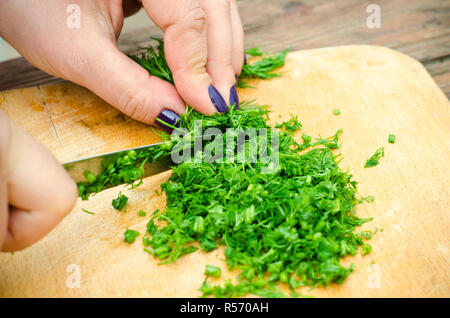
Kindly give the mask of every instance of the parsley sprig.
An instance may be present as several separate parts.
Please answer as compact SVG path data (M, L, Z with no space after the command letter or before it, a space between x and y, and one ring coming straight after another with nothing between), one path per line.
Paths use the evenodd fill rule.
M125 213L126 211L126 207L128 199L128 197L127 197L120 192L117 198L116 198L112 200L112 204L113 208L120 211L124 210Z
M251 55L261 57L260 59L253 63L249 63L243 66L237 85L239 87L250 87L246 84L245 79L257 78L260 79L268 79L281 76L281 74L273 72L275 70L279 68L284 65L286 56L290 49L291 48L286 49L279 53L270 55L263 52L258 48L252 48L254 49L247 50L246 53Z
M139 232L131 229L126 229L126 231L124 233L124 242L130 244L134 243L136 239L140 234Z
M379 160L383 157L384 157L384 147L380 147L382 148L378 148L374 154L367 160L364 166L364 168L367 168L375 166L379 164Z

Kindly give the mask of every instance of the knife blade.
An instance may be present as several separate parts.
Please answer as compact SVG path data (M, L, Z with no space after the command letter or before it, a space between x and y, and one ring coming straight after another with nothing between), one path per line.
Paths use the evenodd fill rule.
M62 163L62 164L72 179L76 182L82 182L87 181L83 173L87 170L91 172L96 176L101 173L104 166L102 164L104 161L109 162L114 162L117 158L125 156L130 151L134 151L138 152L147 150L153 147L158 147L166 142L161 142L159 143L153 144L112 152L96 155L90 157L78 159ZM161 173L170 169L173 164L170 158L165 157L161 157L152 162L146 162L143 167L144 171L143 178ZM109 188L117 185L110 185L106 184L104 188Z

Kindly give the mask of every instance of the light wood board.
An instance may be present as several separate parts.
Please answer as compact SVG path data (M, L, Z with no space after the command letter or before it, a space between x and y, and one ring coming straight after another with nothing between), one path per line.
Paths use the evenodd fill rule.
M373 216L374 220L360 229L383 228L371 241L373 248L371 255L344 258L344 264L355 263L355 270L343 284L303 291L303 293L320 297L450 297L449 255L450 157L450 123L449 102L420 63L404 55L385 48L373 46L344 46L289 53L282 77L271 80L250 82L256 89L239 89L240 100L256 99L259 103L271 105L271 123L288 120L291 114L298 115L306 134L330 136L339 128L343 128L341 153L345 156L340 166L351 170L359 184L359 195L375 195L375 203L358 206L357 214L362 217ZM200 295L198 289L203 281L204 265L217 264L225 270L223 248L210 253L197 252L184 257L174 264L158 266L156 261L144 251L140 238L133 245L123 244L123 233L126 227L143 232L148 218L139 217L136 211L143 209L149 212L164 207L164 196L159 197L153 193L171 172L146 179L141 187L131 190L118 187L106 190L87 201L80 201L67 217L44 239L24 251L0 255L0 296L7 297L101 297L105 296L134 297L195 297ZM60 162L159 141L151 127L131 120L85 89L69 83L58 84L4 92L0 93L0 106L14 122L23 127L52 150ZM130 198L127 213L119 213L111 207L111 201L121 190ZM363 169L364 162L380 147L385 147L385 156L375 168ZM73 264L79 269L80 288L71 288L75 275ZM394 145L387 142L390 132L398 137ZM338 117L331 114L335 107L342 112ZM222 277L234 277L236 272L222 274ZM93 211L95 216L82 212L82 208Z

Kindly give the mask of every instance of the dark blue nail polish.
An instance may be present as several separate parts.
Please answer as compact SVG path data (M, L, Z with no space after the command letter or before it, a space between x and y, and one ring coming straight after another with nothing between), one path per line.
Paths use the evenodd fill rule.
M230 90L230 96L229 103L230 101L230 106L235 105L236 108L234 109L239 109L239 99L237 93L236 86L234 85Z
M244 55L244 65L248 64L247 63L247 58L245 53Z
M180 125L180 116L176 113L171 110L167 109L163 109L159 115L158 114L158 119L172 126L179 127ZM173 130L171 127L165 125L159 121L156 121L156 124L160 127L169 132Z
M219 112L226 112L228 111L228 107L224 99L217 89L212 85L210 85L208 89L208 92L211 100L213 104Z

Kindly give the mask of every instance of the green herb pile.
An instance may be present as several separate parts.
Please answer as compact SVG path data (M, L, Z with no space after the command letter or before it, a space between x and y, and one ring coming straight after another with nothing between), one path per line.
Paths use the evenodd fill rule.
M369 231L356 232L356 228L372 218L361 219L356 216L356 206L365 200L356 197L357 184L350 173L340 170L339 165L340 157L331 151L339 147L339 132L328 138L314 138L303 133L299 143L294 137L302 127L296 116L284 123L277 125L279 141L279 168L268 174L261 171L271 164L249 160L254 155L247 139L242 145L234 141L234 149L245 149L245 162L208 163L203 160L204 152L197 152L194 160L176 165L169 180L160 186L167 196L167 209L152 214L143 237L144 250L161 260L161 264L173 262L182 256L200 249L208 252L225 245L225 258L229 269L238 268L240 273L235 282L228 280L222 285L214 285L207 279L200 288L204 296L230 297L241 296L250 293L264 297L280 297L285 295L278 289L278 283L283 283L290 287L293 296L297 296L294 290L301 286L323 286L333 283L341 283L353 271L353 265L346 267L341 264L340 259L345 256L360 253L364 255L370 252L371 246L364 241L371 238L373 233ZM235 135L225 128L269 128L267 107L258 105L254 102L242 102L238 111L233 107L225 115L205 116L190 109L187 114L181 116L180 126L190 132L179 138L163 134L166 143L158 150L134 152L113 162L105 163L103 173L79 185L79 195L86 200L91 193L100 192L105 184L127 182L136 187L141 176L143 163L165 156L170 157L170 153L181 142L194 143L194 120L202 120L202 131L213 126L221 131L223 140L234 140ZM158 50L149 49L142 56L132 58L154 75L173 82L170 71L165 61L161 40ZM267 78L274 77L272 71L283 64L287 50L277 55L266 57L252 64L245 65L242 74L244 78L254 77ZM220 268L208 265L205 272L205 276L220 277ZM217 138L210 141L203 141L204 151L215 149ZM130 243L135 237L136 232L130 236L126 231L125 240ZM254 55L263 55L259 50L253 49ZM274 131L268 130L269 141L273 136Z
M143 244L149 247L148 251L165 263L176 261L181 256L199 249L209 252L221 245L226 246L225 255L229 269L240 268L239 284L213 288L208 282L201 287L204 295L231 296L244 295L249 292L257 294L275 289L278 281L286 283L293 289L302 286L320 286L343 281L354 268L342 266L339 259L344 256L357 254L359 246L364 246L364 251L369 250L364 242L365 236L354 232L356 227L370 220L357 218L354 211L359 201L356 195L356 184L351 175L339 169L337 157L329 150L338 148L338 133L330 138L297 143L289 132L280 131L279 137L280 145L279 153L280 169L273 174L262 174L263 163L221 163L185 162L173 167L173 173L169 180L161 186L167 197L167 209L151 218ZM239 124L242 128L266 126L264 118L266 113L261 108L254 106L248 110L241 106ZM231 126L236 116L232 114L220 116L223 127ZM261 112L248 116L246 112L255 113L255 108ZM313 145L322 147L309 150ZM161 227L157 221L162 221L165 225ZM229 138L224 130L224 138Z

